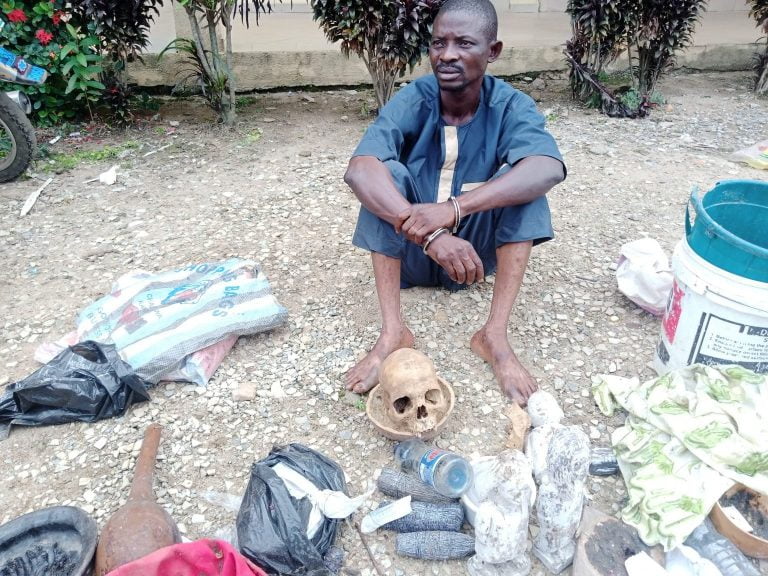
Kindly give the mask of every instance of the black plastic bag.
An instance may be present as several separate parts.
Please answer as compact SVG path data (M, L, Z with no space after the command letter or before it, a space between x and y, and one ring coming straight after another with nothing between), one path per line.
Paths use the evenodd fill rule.
M324 565L323 557L335 540L341 520L327 518L311 540L306 535L311 504L307 498L298 501L291 496L282 480L270 467L281 462L304 476L321 490L326 489L347 493L343 471L334 461L303 445L295 443L281 448L274 448L266 458L252 466L251 475L236 521L237 534L240 552L266 571L275 574L318 576L328 576L332 572Z
M60 353L48 363L22 380L9 385L0 399L0 439L6 438L12 425L37 426L77 421L92 422L102 419L122 415L131 404L150 400L147 388L150 383L135 375L130 366L119 357L114 345L86 341L70 347Z

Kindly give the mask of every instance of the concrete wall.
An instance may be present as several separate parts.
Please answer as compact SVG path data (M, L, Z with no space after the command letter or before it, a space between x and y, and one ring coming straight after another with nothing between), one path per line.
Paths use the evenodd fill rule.
M293 5L287 0L281 4L276 4L274 12L260 17L260 25L256 26L252 18L250 29L238 21L233 32L234 63L239 91L310 85L322 86L368 84L370 79L362 62L357 57L345 58L338 47L328 42L317 23L313 21L310 4L296 0ZM499 75L512 75L565 69L562 53L563 45L571 34L569 17L564 12L567 0L493 0L499 14L499 38L505 43L501 58L490 68L490 72ZM749 68L754 50L753 42L760 36L745 10L744 0L711 0L696 33L693 46L678 59L678 64L695 68L724 70ZM156 56L174 37L190 37L189 19L181 6L175 3L164 3L150 33L151 44L144 65L134 64L129 68L130 80L144 86L172 86L178 82L182 58L170 51L160 62ZM420 75L428 70L425 64L413 74Z

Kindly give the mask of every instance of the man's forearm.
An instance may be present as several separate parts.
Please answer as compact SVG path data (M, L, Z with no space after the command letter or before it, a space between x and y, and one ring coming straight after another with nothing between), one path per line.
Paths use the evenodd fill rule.
M394 225L399 223L398 215L409 208L410 204L403 196L397 188L387 167L377 158L370 156L353 157L345 174L344 179L363 206L378 217Z
M517 163L511 170L499 177L490 181L471 191L462 194L457 198L461 209L462 216L508 206L526 204L545 194L553 187L564 180L564 170L561 162L553 158L545 156L533 156L524 159Z

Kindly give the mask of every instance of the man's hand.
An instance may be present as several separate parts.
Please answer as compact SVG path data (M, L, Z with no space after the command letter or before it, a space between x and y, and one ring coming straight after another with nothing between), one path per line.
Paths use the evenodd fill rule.
M449 234L443 233L429 245L427 254L444 269L452 280L461 284L470 284L481 281L484 277L483 265L473 246L467 241Z
M406 210L398 214L395 230L399 233L403 233L408 240L421 246L425 239L433 232L441 227L452 228L454 224L455 213L451 201L441 203L421 203L413 204Z

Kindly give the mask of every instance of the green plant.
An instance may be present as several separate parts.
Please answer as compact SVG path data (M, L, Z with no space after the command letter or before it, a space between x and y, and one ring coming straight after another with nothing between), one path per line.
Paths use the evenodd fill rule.
M252 144L257 142L261 139L262 135L262 131L258 128L257 128L247 134L245 139L247 144Z
M442 0L311 0L314 18L320 25L329 41L339 42L342 53L348 57L352 52L362 59L370 74L379 107L383 107L392 96L396 78L403 75L408 68L412 70L421 60L429 45L432 23Z
M258 26L260 14L272 11L271 0L176 0L184 9L188 17L192 35L191 39L180 38L173 41L163 50L174 49L185 53L192 64L194 73L200 80L201 87L209 104L219 115L219 119L227 125L234 124L236 117L236 80L233 69L232 46L232 31L235 16L239 14L242 22L249 27L251 10L254 14ZM225 33L223 54L219 47L217 29L221 25Z
M652 100L656 83L665 70L673 64L676 53L690 44L695 26L706 4L706 0L569 0L567 10L571 18L572 36L566 44L565 55L570 67L570 81L574 97L595 106L608 115L626 117L645 116L654 104ZM606 85L602 76L607 66L614 62L624 51L628 56L631 84L615 89Z
M68 59L62 68L62 73L69 78L64 94L76 93L75 100L84 100L90 111L90 103L98 101L105 86L97 79L103 70L102 62L104 58L99 54L95 53L94 48L99 42L98 38L82 32L67 22L66 28L70 36L70 41L61 48L60 59ZM70 54L74 57L67 58Z
M639 3L638 20L628 43L630 62L634 67L634 73L637 83L636 88L647 102L653 92L657 82L662 73L674 64L675 54L692 43L693 33L701 15L705 11L706 0L644 0Z
M224 101L228 84L228 76L209 65L207 61L219 58L208 50L203 49L203 54L206 60L201 59L196 43L192 40L187 38L175 38L158 54L161 60L168 50L173 50L186 57L179 72L180 82L184 83L190 80L198 87L211 108L222 116L224 112Z
M133 104L132 91L125 81L122 72L124 68L124 62L117 62L107 67L102 73L100 77L105 87L103 94L103 102L108 108L115 124L122 128L127 126L133 121L132 102Z
M76 118L98 100L100 96L93 85L87 86L87 80L97 81L96 67L101 66L101 58L96 50L98 40L92 29L92 24L80 22L65 0L5 0L0 5L3 17L7 22L0 36L0 45L22 56L30 62L47 70L49 74L44 85L21 87L33 102L33 117L37 123L49 125ZM7 84L0 83L0 89L19 89L19 87L8 88ZM64 52L63 47L73 42L77 44ZM78 37L74 39L70 28L77 31ZM69 89L73 76L76 85Z
M151 112L157 112L160 108L160 102L145 92L138 94L132 94L132 98L136 109Z
M768 0L747 0L750 7L750 16L757 22L757 26L761 28L766 35L766 42L763 48L758 51L755 55L755 91L759 94L768 94Z
M252 96L238 96L236 99L236 109L241 109L246 108L252 105L256 100L256 98Z
M127 125L132 119L132 95L125 76L126 63L136 59L141 60L141 52L149 43L149 30L155 16L159 14L158 6L162 6L164 0L77 0L73 5L73 10L81 20L93 23L93 29L99 40L101 53L109 57L100 79L105 86L103 102L107 105L115 122L121 126Z
M116 62L126 62L135 59L141 59L140 53L147 45L149 41L149 31L155 16L160 14L158 8L163 5L163 0L77 0L72 4L73 11L85 20L92 21L94 25L94 32L99 38L102 51L107 54Z

